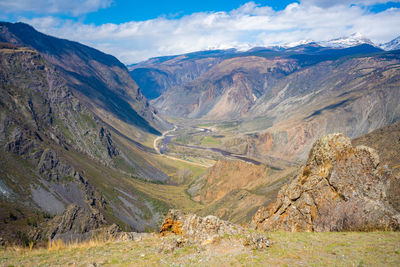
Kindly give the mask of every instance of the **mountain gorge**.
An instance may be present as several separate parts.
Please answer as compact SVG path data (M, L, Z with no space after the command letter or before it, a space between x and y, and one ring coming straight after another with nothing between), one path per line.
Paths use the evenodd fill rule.
M399 85L399 51L384 51L372 45L363 43L344 48L323 47L316 43L309 44L283 49L258 48L244 52L231 51L222 55L216 54L199 53L194 56L190 54L173 57L162 61L155 59L139 64L142 72L146 64L150 64L152 70L157 69L163 72L164 79L175 75L171 66L181 66L187 62L194 64L208 56L209 61L217 62L216 56L221 62L208 65L208 70L197 76L190 75L190 81L167 86L159 85L165 92L151 102L166 116L175 117L183 117L222 124L233 121L236 125L233 138L225 140L223 147L231 152L257 157L272 156L292 160L304 160L312 144L319 135L335 132L341 132L353 138L399 120L399 97L397 89ZM147 87L145 78L138 83L142 87ZM158 74L154 72L153 82L157 81ZM135 73L135 66L130 68L131 74ZM341 119L332 120L332 116ZM189 68L188 73L194 68Z

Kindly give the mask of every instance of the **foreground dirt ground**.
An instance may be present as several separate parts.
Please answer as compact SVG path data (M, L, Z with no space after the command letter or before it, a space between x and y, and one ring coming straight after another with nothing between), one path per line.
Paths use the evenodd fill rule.
M400 232L373 232L363 233L355 232L325 233L298 233L275 232L267 234L272 242L272 246L264 250L252 250L242 245L240 237L234 236L227 236L212 244L202 245L190 245L173 249L165 249L165 244L174 237L161 238L156 235L149 235L139 241L105 242L91 242L66 246L62 245L58 247L33 249L25 248L8 248L0 250L0 266L263 266L267 265L282 266L400 266Z

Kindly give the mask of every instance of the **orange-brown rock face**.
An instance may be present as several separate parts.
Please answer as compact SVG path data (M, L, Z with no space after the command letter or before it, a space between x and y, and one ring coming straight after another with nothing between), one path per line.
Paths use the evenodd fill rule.
M161 236L165 236L171 234L181 235L183 234L182 229L182 221L177 218L170 216L165 219L161 228L160 233Z
M400 207L393 201L400 193L400 188L393 190L393 185L398 185L398 178L392 175L391 171L380 163L379 158L375 150L365 146L353 147L349 139L341 134L332 134L321 138L313 146L306 164L292 181L281 189L275 202L265 208L260 208L253 218L251 223L254 228L265 230L310 231L333 231L389 229L400 229Z
M267 177L268 166L262 165L256 165L240 161L218 161L209 171L206 176L206 183L200 194L200 200L205 203L211 203L217 201L233 190L247 188L255 182Z

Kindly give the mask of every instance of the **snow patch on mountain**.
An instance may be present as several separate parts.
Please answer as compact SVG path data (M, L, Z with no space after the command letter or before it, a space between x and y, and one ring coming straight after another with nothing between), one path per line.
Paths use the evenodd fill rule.
M318 42L319 45L326 47L341 48L345 48L359 45L364 44L369 44L375 46L375 44L369 39L363 36L363 35L359 33L355 33L351 35L346 37L341 37L334 39L331 40Z
M380 44L380 47L385 50L389 51L392 50L396 50L400 49L400 36L398 36L398 37L394 39L389 42L382 44Z

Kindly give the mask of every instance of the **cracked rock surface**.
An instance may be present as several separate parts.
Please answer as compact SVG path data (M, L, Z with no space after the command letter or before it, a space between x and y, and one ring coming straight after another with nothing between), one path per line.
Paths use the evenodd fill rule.
M159 250L159 252L167 253L172 252L176 249L190 245L199 245L203 247L211 245L217 245L222 247L226 246L233 247L247 247L251 249L260 250L266 249L270 246L270 242L265 233L258 233L253 231L249 231L249 229L220 219L215 216L210 215L205 217L201 217L195 214L188 214L178 210L170 210L167 215L161 227L160 233L163 243Z
M165 236L171 234L182 235L188 238L192 239L197 242L204 243L212 242L215 238L224 236L225 235L230 235L239 234L243 232L243 228L242 227L220 219L214 216L210 215L205 217L201 217L194 214L187 214L178 210L170 210L167 215L161 228L160 233L161 236Z
M400 208L395 199L400 194L400 190L398 182L399 178L393 175L389 168L381 163L377 154L374 149L364 146L353 147L349 138L341 134L331 134L321 138L313 145L306 164L292 181L281 189L275 201L267 207L260 208L252 219L251 226L259 230L312 231L343 231L400 230Z

